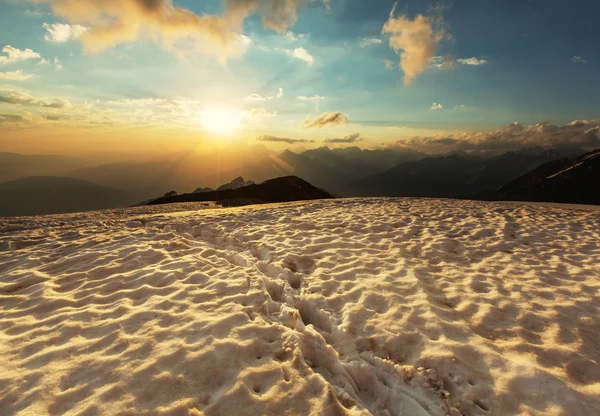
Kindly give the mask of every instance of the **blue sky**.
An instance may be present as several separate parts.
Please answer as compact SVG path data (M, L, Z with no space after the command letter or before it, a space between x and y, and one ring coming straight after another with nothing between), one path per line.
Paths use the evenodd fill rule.
M276 31L262 24L266 8L248 13L239 29L234 30L233 52L224 53L220 45L190 45L186 33L173 40L172 27L153 27L151 22L132 37L119 32L113 45L98 47L98 38L87 37L105 23L111 6L100 16L90 17L69 9L69 0L39 0L35 2L0 0L0 50L7 47L39 54L39 58L17 59L0 59L0 127L12 137L33 136L37 128L64 130L86 128L177 128L205 137L226 136L252 138L281 138L307 146L321 145L327 138L346 138L359 131L363 146L395 142L403 137L455 134L459 132L494 131L516 122L526 125L548 122L558 126L577 120L597 120L600 107L600 24L600 2L589 0L456 0L452 2L399 1L393 14L398 32L381 33L395 3L387 0L292 1L297 22L288 14ZM418 39L406 38L406 31L422 16L419 29L432 29L426 68L418 69L410 86L400 61L410 48L419 57ZM224 16L231 11L218 0L176 2L171 6L185 9L197 16ZM338 121L307 129L306 117L317 120L326 113L344 116ZM204 118L222 118L221 123L235 125L220 131L204 123ZM67 39L55 30L54 24L68 24L71 36ZM122 18L125 26L146 17L141 14ZM391 43L394 37L405 36L396 50ZM89 30L79 38L74 32L77 26ZM258 0L262 7L269 7L269 0ZM47 105L64 100L68 105Z

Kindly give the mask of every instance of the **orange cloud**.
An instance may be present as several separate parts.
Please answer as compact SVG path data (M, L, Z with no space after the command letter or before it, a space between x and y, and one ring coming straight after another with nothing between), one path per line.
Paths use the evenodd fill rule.
M312 128L317 127L319 128L336 126L345 125L349 124L349 116L340 112L325 112L320 116L316 118L309 116L306 118L303 124L304 128Z
M97 53L116 45L133 42L143 37L148 38L170 49L181 47L177 43L193 41L194 45L224 58L229 55L243 53L247 45L241 37L243 24L246 18L253 14L262 14L264 26L283 34L287 28L296 22L298 5L307 0L224 0L225 11L222 16L206 14L198 15L187 9L174 5L172 0L29 0L35 3L47 3L56 15L67 20L72 24L84 25L90 29L82 34L80 39L88 53Z
M439 43L444 37L444 32L435 28L435 20L429 17L421 15L417 15L413 20L405 16L394 17L396 5L395 4L390 14L389 20L385 24L382 31L383 34L389 35L389 41L390 47L401 57L400 66L404 73L404 84L411 85L418 75L426 70L435 54Z

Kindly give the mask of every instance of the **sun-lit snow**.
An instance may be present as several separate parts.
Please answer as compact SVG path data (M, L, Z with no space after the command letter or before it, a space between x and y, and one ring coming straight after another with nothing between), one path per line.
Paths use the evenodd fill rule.
M198 205L158 207L46 217L0 219L0 414L4 415L195 415L529 415L600 415L600 211L537 205L418 199L364 199L324 201L169 213L170 209L193 209Z

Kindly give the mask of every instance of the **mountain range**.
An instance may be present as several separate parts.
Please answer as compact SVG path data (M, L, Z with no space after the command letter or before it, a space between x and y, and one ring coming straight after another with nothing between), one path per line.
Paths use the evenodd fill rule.
M288 150L277 154L259 147L242 152L225 152L217 156L196 152L172 153L146 160L95 165L88 159L47 155L22 155L0 152L0 188L0 215L37 214L107 208L154 200L169 190L170 194L205 193L241 188L273 178L295 176L334 195L343 197L364 196L381 196L446 197L503 200L542 200L595 203L593 197L578 197L579 191L566 192L569 186L575 190L587 183L591 190L598 183L594 176L597 156L593 152L574 158L576 154L584 154L584 149L545 149L537 147L496 155L467 153L462 151L440 156L434 156L403 148L369 150L353 147L332 149L324 147L297 153ZM567 171L549 179L561 169ZM579 183L572 183L576 174ZM236 179L223 185L230 177ZM91 197L95 193L103 198Z

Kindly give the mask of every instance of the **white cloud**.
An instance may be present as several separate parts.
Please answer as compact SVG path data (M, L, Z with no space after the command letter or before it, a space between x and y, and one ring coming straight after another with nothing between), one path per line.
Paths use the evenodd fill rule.
M7 44L1 51L8 56L0 56L0 65L6 65L22 61L37 59L41 58L40 54L30 49L26 49L22 50L13 47Z
M575 56L572 58L572 62L577 63L583 64L587 64L587 62L583 57L579 56Z
M316 111L318 114L320 107L320 101L324 101L327 97L316 95L310 97L304 96L297 96L296 99L302 101L315 102L316 104Z
M294 42L301 41L299 40L304 40L307 36L307 34L296 34L291 31L287 31L286 36L289 39Z
M58 57L55 57L53 62L56 68L57 69L59 70L63 69L63 65L60 62Z
M473 58L466 58L458 59L457 62L461 64L468 65L477 66L482 65L488 63L488 61L483 59L479 59L475 57L471 57Z
M35 77L37 75L31 74L27 74L22 71L24 70L15 70L17 71L4 72L0 72L0 80L13 81L23 81L31 79Z
M443 108L442 104L440 103L436 103L434 102L431 107L430 110L438 110Z
M285 50L285 51L288 55L303 61L311 65L314 63L314 58L306 49L302 48L297 48L293 50Z
M84 33L89 29L84 26L79 25L75 25L56 23L53 24L43 23L43 27L47 32L44 38L46 41L58 43L63 43L68 41L77 39Z
M388 59L384 59L383 62L387 70L393 70L395 65L396 64L392 61Z
M360 38L360 40L359 45L363 48L370 46L382 44L382 40L381 39L372 37L373 38Z
M382 29L382 33L389 35L389 45L400 57L400 67L404 73L404 84L411 85L418 75L425 71L429 65L430 61L434 56L439 43L444 37L444 32L434 27L435 20L422 15L418 15L412 20L406 16L400 16L395 19L394 14L397 4L395 4L391 12L388 20Z
M253 93L245 98L245 101L265 101L266 99L266 98L257 93Z
M278 94L277 94L276 98L279 99L284 97L284 90L283 88L279 88Z
M325 100L327 97L316 95L310 97L304 96L297 96L296 98L297 100L306 101L318 101Z

